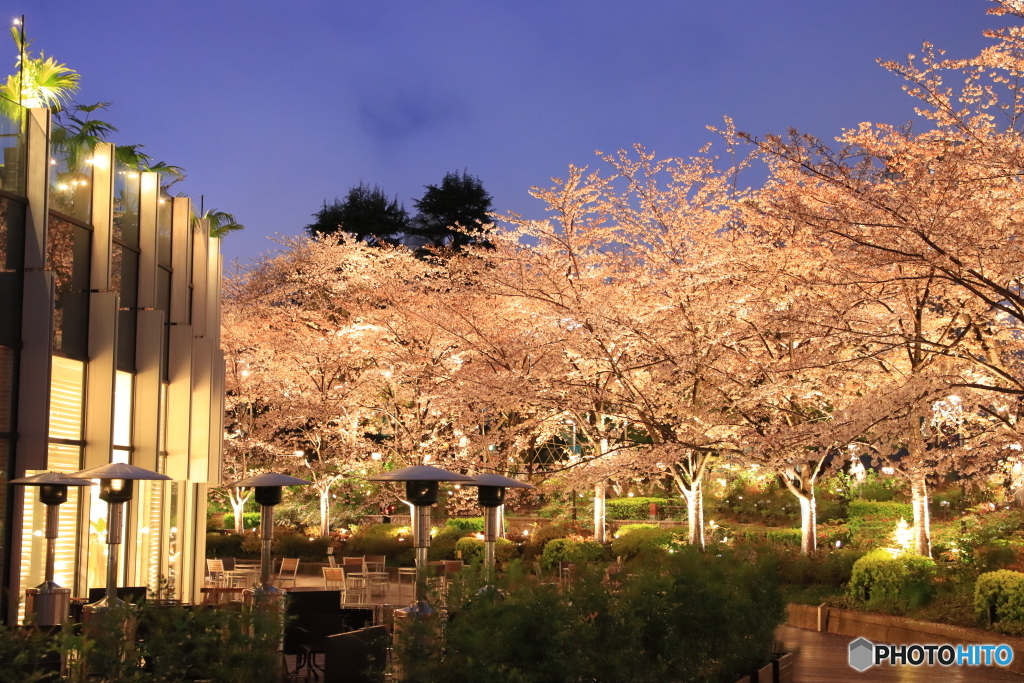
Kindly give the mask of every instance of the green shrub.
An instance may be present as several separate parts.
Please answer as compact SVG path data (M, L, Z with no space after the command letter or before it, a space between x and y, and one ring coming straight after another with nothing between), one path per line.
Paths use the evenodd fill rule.
M1007 570L998 570L981 574L975 583L974 605L980 617L994 624L1003 621L1024 621L1024 574Z
M54 633L0 626L0 681L23 683L56 683L60 681L103 681L111 683L168 683L172 681L203 680L212 683L269 683L280 680L280 656L277 649L281 636L282 621L279 614L261 609L224 610L198 606L159 606L145 602L139 605L96 614L83 629L65 628ZM134 621L144 638L126 637L125 624ZM61 656L69 667L67 679L53 675L54 665L59 670Z
M310 562L324 562L327 554L327 548L330 544L330 539L319 537L310 537L297 533L276 534L272 544L272 552L277 557L297 558Z
M524 559L529 560L533 559L542 554L545 545L552 540L569 536L571 532L566 526L557 524L548 524L536 528L532 531L524 547Z
M457 542L472 532L455 525L448 524L443 527L432 537L430 546L428 550L428 559L433 561L440 560L452 560L456 559ZM453 520L449 519L449 523Z
M678 534L672 529L649 528L635 529L625 534L620 531L617 538L614 538L611 544L611 554L615 557L620 557L624 560L631 560L637 557L663 553L676 542L682 543L685 539L680 539Z
M579 564L595 562L606 559L606 552L605 547L594 541L579 541L561 538L552 540L545 545L541 557L541 566L546 569L556 567L559 562L569 562Z
M869 604L918 606L926 602L931 595L932 583L935 573L935 562L929 558L910 554L893 555L888 550L879 549L866 554L854 563L849 588L851 594L860 599L866 599Z
M458 540L455 546L455 552L460 554L464 563L469 564L482 561L484 553L484 540L469 536ZM516 557L518 548L516 544L504 538L497 538L495 549L495 561L501 563L508 562Z
M783 583L792 585L809 586L818 584L839 587L848 583L851 579L854 564L866 554L860 551L845 549L824 550L811 555L804 555L796 547L772 545L759 548L758 555L772 558L777 565L780 578Z
M848 505L847 510L848 518L862 518L872 520L889 521L895 524L901 518L909 520L913 519L913 510L911 504L887 501L851 500Z
M628 498L606 499L606 515L608 520L634 520L647 519L649 515L649 505L654 502L660 506L670 503L668 499L651 497L626 497Z
M249 529L259 527L261 516L261 512L243 512L243 529ZM235 525L234 513L226 513L224 517L224 528L226 529L233 530Z
M511 569L497 584L501 591L484 591L467 571L448 590L448 608L459 615L443 625L445 649L429 645L441 641L441 620L413 620L396 635L394 655L407 679L437 683L568 683L574 681L642 681L646 683L734 683L741 675L769 661L774 629L784 620L784 604L771 568L762 563L740 561L726 550L721 557L688 549L626 566L618 577L618 590L610 591L599 568L579 566L570 591L535 582Z
M627 524L622 526L617 529L614 535L620 537L633 531L643 529L660 529L661 525L650 523L635 523L633 524Z
M390 564L408 565L414 562L414 551L412 534L407 527L396 524L374 524L357 530L349 538L344 553L348 555L360 556L371 555L383 555L387 557Z
M242 546L244 539L244 535L231 533L208 533L206 537L206 556L210 558L214 558L237 557L243 555Z
M479 533L484 531L484 521L483 517L470 517L468 518L450 518L445 521L445 526L451 528L468 533Z
M771 528L751 526L745 526L736 529L733 533L735 538L752 543L766 543L799 547L801 543L801 530L788 528Z

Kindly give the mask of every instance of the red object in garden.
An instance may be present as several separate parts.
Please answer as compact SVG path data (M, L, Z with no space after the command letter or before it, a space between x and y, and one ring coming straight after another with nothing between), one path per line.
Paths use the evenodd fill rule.
M649 505L649 519L653 520L657 519L658 509L657 503L651 502Z

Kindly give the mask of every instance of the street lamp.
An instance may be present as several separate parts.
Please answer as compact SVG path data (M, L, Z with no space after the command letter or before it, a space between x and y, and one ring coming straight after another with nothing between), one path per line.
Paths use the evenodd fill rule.
M116 594L118 565L118 546L122 541L123 513L124 504L133 498L133 482L137 480L171 480L170 476L125 463L111 463L73 473L67 476L76 479L100 479L100 499L108 503L107 526L107 540L108 548L106 584L106 595L97 602L85 606L83 612L88 615L118 607L123 607L126 603L118 598Z
M265 473L246 478L229 486L236 488L255 487L255 500L261 507L261 541L262 539L260 585L247 594L258 600L264 596L279 595L284 593L271 584L272 563L271 546L273 535L273 508L282 501L282 486L310 485L311 481L276 473Z
M430 527L431 521L430 508L438 499L439 482L456 482L474 485L475 481L472 477L429 466L424 465L408 467L368 477L369 481L406 482L406 499L413 507L412 521L417 575L417 600L423 600L422 591L426 575L427 558L430 541Z
M65 473L48 472L32 476L11 480L11 484L40 487L39 500L46 506L45 535L47 542L45 566L45 579L42 584L26 591L26 621L31 621L38 626L49 627L63 625L69 615L71 589L59 586L54 580L54 573L56 541L58 537L59 506L68 500L68 486L88 486L92 484L90 480L74 479Z
M506 488L523 488L534 489L532 485L501 475L493 473L478 474L474 479L474 483L478 488L478 501L484 512L485 569L488 580L492 580L495 566L495 549L498 532L498 508L504 504Z

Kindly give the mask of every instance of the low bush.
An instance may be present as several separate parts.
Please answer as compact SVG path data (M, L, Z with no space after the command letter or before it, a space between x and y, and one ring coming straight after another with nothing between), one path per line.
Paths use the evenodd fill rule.
M243 512L243 529L251 529L259 526L261 518L261 512ZM235 527L235 518L233 513L226 513L224 517L224 528L232 531Z
M229 533L208 533L206 537L206 556L209 558L214 558L237 557L243 555L242 546L245 536L241 534Z
M472 531L461 528L457 525L447 524L434 534L431 540L431 544L428 550L428 559L433 561L440 560L452 560L456 559L457 544L459 540L472 533ZM449 519L449 523L453 520Z
M860 518L889 521L896 523L900 519L913 519L913 510L911 504L891 501L852 500L848 503L847 510L848 518Z
M746 542L757 543L765 542L773 544L799 547L801 543L801 530L788 528L769 528L750 525L736 528L733 533L735 538Z
M975 583L974 604L980 618L992 625L1005 621L1024 622L1024 573L1006 570L998 570L981 574Z
M484 528L484 521L483 517L469 517L467 518L450 518L446 520L445 527L459 530L468 533L476 533L483 532Z
M635 523L633 524L628 524L620 526L616 531L614 536L619 537L636 530L645 529L660 529L661 525L650 523Z
M606 550L604 546L594 541L580 541L562 538L552 540L545 545L541 557L541 566L547 570L556 567L560 561L581 564L596 562L607 558Z
M395 524L375 524L356 530L349 538L344 552L348 555L360 556L371 555L383 555L387 557L389 564L408 565L412 564L414 559L414 551L412 535L407 527Z
M469 564L482 561L484 554L484 540L469 536L458 540L455 546L455 552L459 554L464 563ZM495 562L503 563L515 559L518 553L518 546L507 539L497 538L495 549Z
M854 564L866 554L860 551L845 549L825 550L809 555L802 554L794 547L766 546L759 549L757 554L772 558L777 564L780 580L786 584L801 586L809 586L818 584L839 587L849 583L852 577Z
M606 515L608 520L634 520L647 519L649 515L649 507L652 502L660 506L669 504L669 500L664 498L648 497L626 497L628 498L606 499Z
M407 679L437 683L567 683L579 681L643 681L647 683L729 683L770 660L774 629L784 620L785 609L772 568L762 563L741 561L727 550L720 556L687 550L627 565L619 575L619 588L612 593L602 581L603 570L579 566L570 592L536 582L514 570L498 582L499 591L480 591L481 584L466 575L449 588L448 609L457 615L442 626L439 620L413 620L396 635L394 654Z
M663 553L675 544L681 544L685 542L685 533L681 538L677 532L670 529L648 528L635 529L625 534L620 531L611 543L611 555L626 560L631 560L637 557Z
M269 683L280 680L280 656L278 652L282 622L279 614L258 609L223 610L204 607L158 606L145 602L131 609L116 609L95 615L82 630L67 628L52 634L32 629L0 627L0 680L22 683L56 683L60 681L103 681L111 683L167 683L171 681L200 680L216 683ZM126 623L135 623L142 638L126 637ZM62 657L68 666L68 677L57 676Z
M935 575L935 562L929 558L910 554L894 555L886 549L877 549L866 554L854 563L849 584L850 593L855 597L867 601L869 605L888 606L908 606L913 607L926 603L932 592L932 582Z
M547 524L534 529L528 538L523 550L524 559L531 560L541 555L545 545L553 539L566 538L572 533L568 527L558 524Z
M276 534L272 544L272 551L276 557L298 558L310 562L321 562L325 561L328 546L330 546L330 539L319 537L310 537L297 533L286 533L284 534Z

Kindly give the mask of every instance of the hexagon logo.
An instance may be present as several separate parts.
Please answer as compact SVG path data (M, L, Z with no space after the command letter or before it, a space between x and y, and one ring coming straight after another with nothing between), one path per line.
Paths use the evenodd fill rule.
M873 665L874 653L874 647L873 643L862 637L861 637L849 643L849 665L853 668L860 672L864 672Z

